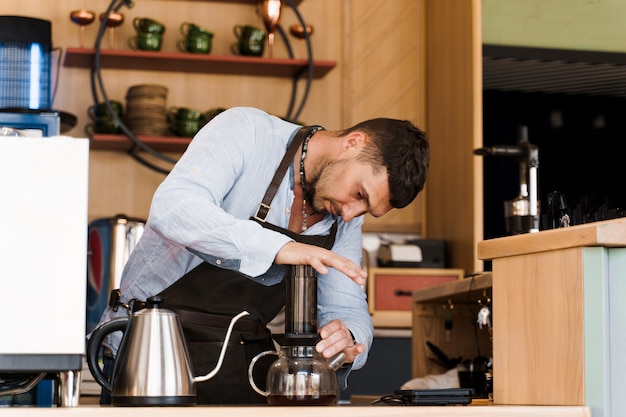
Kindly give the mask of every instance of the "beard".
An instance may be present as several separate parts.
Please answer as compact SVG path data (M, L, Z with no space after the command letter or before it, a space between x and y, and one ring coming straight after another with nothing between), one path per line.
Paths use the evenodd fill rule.
M313 209L313 214L317 214L326 213L326 209L320 209L316 203L317 189L321 175L322 171L320 170L311 180L309 185L305 191L305 199L310 205Z
M338 170L334 169L339 167L344 161L325 161L320 166L311 179L309 186L306 191L305 195L306 199L310 203L315 214L329 214L324 204L324 197L320 197L319 192L323 193L331 188L334 182L332 178L334 173ZM328 199L328 200L337 214L341 213L332 200Z

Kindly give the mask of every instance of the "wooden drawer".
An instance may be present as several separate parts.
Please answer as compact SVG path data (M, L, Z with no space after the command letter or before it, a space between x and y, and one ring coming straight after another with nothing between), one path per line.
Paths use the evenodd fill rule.
M368 279L368 305L375 327L411 328L412 296L413 291L462 279L464 274L463 269L439 269L417 268L370 268Z

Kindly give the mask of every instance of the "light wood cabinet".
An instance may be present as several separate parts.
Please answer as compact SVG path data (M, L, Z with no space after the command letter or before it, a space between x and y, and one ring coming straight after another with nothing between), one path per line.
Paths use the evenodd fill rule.
M420 378L429 375L436 375L444 373L448 370L430 359L436 357L425 342L432 343L442 350L449 358L460 358L472 360L478 356L491 357L492 353L491 326L478 326L477 321L477 314L482 306L490 306L492 295L492 276L490 272L461 280L414 291L412 297L412 378ZM445 320L450 320L453 326L448 332L445 325Z
M626 361L623 355L626 331L622 322L626 312L622 298L626 287L626 219L607 221L483 241L477 246L480 259L491 259L493 263L494 363L494 385L493 396L495 404L542 405L585 405L591 407L594 417L625 415L626 401L621 393L625 381Z
M412 318L412 306L411 297L414 291L418 289L433 287L443 283L462 280L464 274L462 269L418 268L370 268L368 272L368 304L373 323L376 328L411 328Z

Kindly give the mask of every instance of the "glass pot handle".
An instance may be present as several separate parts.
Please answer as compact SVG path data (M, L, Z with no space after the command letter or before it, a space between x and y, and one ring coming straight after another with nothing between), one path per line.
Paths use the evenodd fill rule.
M337 371L345 362L346 364L345 355L343 352L341 352L329 359L329 366L333 371Z
M254 357L253 357L249 365L248 370L248 376L249 382L252 388L259 394L266 397L269 395L269 391L264 391L258 388L254 380L253 375L253 370L256 363L259 359L265 356L272 354L278 356L278 352L270 350L259 353Z

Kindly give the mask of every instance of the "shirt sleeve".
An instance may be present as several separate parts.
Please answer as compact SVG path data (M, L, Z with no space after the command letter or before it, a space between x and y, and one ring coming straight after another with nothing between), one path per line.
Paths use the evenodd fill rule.
M237 108L220 114L199 132L190 144L188 149L155 193L150 210L150 224L165 239L199 256L205 261L226 269L235 270L250 276L257 276L268 270L280 248L291 240L287 236L265 229L249 218L254 212L284 153L284 144L277 141L269 142L268 132L274 131L271 123Z
M318 320L320 327L335 319L339 319L343 321L353 334L356 341L364 344L367 348L365 353L357 356L350 369L359 369L367 362L367 356L373 340L373 325L369 313L366 294L363 288L341 273L331 268L327 274L323 275L318 274ZM347 223L340 221L337 238L332 250L337 253L350 259L357 264L361 264L362 250L361 229L364 217L360 216Z

